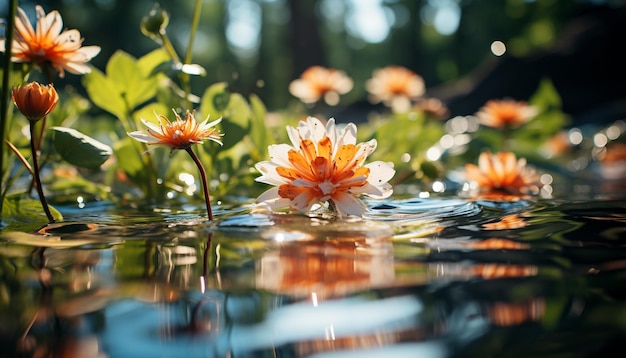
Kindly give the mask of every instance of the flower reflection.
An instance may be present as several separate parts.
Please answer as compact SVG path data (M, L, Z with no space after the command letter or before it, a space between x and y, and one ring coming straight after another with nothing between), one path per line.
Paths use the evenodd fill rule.
M498 326L505 327L518 325L525 322L535 322L540 320L544 315L546 311L546 307L545 300L541 299L535 299L523 302L498 302L492 303L487 306L487 313L489 318L492 323Z
M510 240L499 238L490 238L485 240L471 242L468 246L473 249L482 250L504 250L502 249L510 250L508 249L519 250L528 249L529 245L522 243Z
M476 115L482 125L495 128L516 128L529 121L538 113L537 107L529 106L525 101L516 101L508 99L502 100L489 100L484 106L480 108Z
M343 71L327 68L320 66L312 66L303 72L300 78L292 81L289 86L289 92L294 96L298 98L303 102L309 104L314 104L322 99L329 105L337 105L339 102L339 96L348 93L353 87L353 82L351 78L346 75Z
M497 230L516 229L526 227L528 224L523 217L517 214L511 214L502 217L499 221L488 223L482 225L485 230Z
M423 78L409 69L399 66L389 66L375 70L371 78L366 83L366 88L370 95L370 100L375 103L382 102L396 112L401 112L409 109L412 100L416 100L424 94L425 90L425 86Z
M537 267L533 265L519 265L497 264L482 264L476 265L471 268L471 272L475 275L479 276L484 279L492 279L516 277L528 277L537 275L538 271Z
M393 281L394 275L393 259L390 242L384 241L369 244L364 238L355 237L353 238L342 238L334 240L299 242L282 245L277 249L266 254L259 261L257 267L257 287L302 298L309 298L315 302L328 298L342 296L360 289L366 289L385 285Z
M476 192L470 194L478 194L482 199L510 200L529 195L537 194L541 185L540 177L532 167L526 165L526 158L521 158L517 159L515 154L511 152L500 152L493 154L489 152L484 152L479 155L478 165L468 163L465 167L465 177L470 183L471 188Z

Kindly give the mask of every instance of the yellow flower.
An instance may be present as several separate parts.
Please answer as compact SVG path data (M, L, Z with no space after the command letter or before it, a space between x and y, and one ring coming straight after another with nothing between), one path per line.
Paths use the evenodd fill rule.
M339 216L350 215L361 216L367 208L356 196L364 195L375 198L385 198L390 196L393 190L388 182L396 172L390 163L378 161L364 165L364 160L376 149L377 140L356 144L356 127L352 122L339 131L332 117L325 126L317 118L309 117L307 121L300 122L297 128L286 127L293 146L287 144L271 145L269 151L271 161L258 162L256 167L262 175L256 181L276 186L257 197L257 202L268 205L272 209L290 207L303 213L308 214L314 204L329 203L337 212Z
M46 15L42 7L37 4L36 9L37 18L36 29L33 28L25 12L19 7L15 23L15 35L12 45L12 61L23 63L31 63L43 71L49 65L58 72L60 77L64 77L65 70L74 74L84 74L92 71L86 63L100 52L100 46L89 46L81 47L82 39L79 31L74 29L64 31L62 19L58 11L53 11ZM0 51L5 52L7 47L3 38L0 42Z
M174 111L176 120L171 122L163 115L158 115L159 124L152 123L142 118L141 121L147 128L147 132L137 131L129 133L129 136L141 142L149 144L169 146L172 151L178 149L187 149L192 145L198 143L202 143L204 139L208 139L222 145L221 139L222 133L213 126L221 122L221 118L209 123L207 118L201 123L197 123L193 113L188 110L184 119Z
M289 86L289 90L292 95L298 98L303 102L309 104L317 103L322 97L328 105L335 105L339 103L339 95L347 93L353 88L353 82L351 78L347 76L344 72L334 69L325 68L320 66L312 66L303 72L300 78L292 81Z
M370 95L370 100L375 103L382 102L395 111L405 111L410 109L411 100L415 100L422 96L425 92L425 86L423 78L412 71L406 68L399 66L388 66L381 69L374 70L372 77L366 83L366 88Z
M508 195L516 196L537 193L540 186L539 177L534 169L527 166L524 158L517 159L514 153L510 152L501 152L494 154L487 152L482 152L479 157L478 166L471 164L466 164L465 169L465 178L470 182L476 185L480 194L494 195L497 197L501 194L505 194L501 199L506 199Z
M46 116L56 107L59 98L55 88L51 85L42 85L36 82L32 82L22 86L18 86L12 89L12 100L21 113L33 122L39 121Z
M506 127L511 128L516 128L529 121L538 113L537 107L529 106L525 101L516 101L508 99L502 100L489 100L484 106L480 108L476 115L482 125L483 125L495 128L502 128Z

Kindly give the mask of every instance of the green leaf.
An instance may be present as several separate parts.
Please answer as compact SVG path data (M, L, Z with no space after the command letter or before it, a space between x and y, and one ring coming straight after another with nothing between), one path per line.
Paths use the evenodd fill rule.
M228 106L230 95L226 90L227 85L224 81L220 83L216 83L207 88L202 96L200 108L199 109L203 119L209 116L213 119L221 117L223 112Z
M153 77L147 77L143 74L138 60L123 51L118 51L113 54L106 66L107 75L116 85L119 95L124 99L130 112L136 107L152 98L156 95L156 79Z
M255 148L255 160L260 160L264 159L263 153L267 153L267 147L270 143L267 127L265 121L266 111L266 107L259 97L254 94L250 95L250 104L252 113L250 134L250 138Z
M144 172L142 160L134 146L134 139L128 137L115 142L114 148L115 154L118 159L118 166L125 171L125 172L134 183L140 184L144 180L148 180L147 173Z
M82 77L82 83L86 90L92 102L100 108L112 114L119 119L124 119L127 115L127 107L116 85L112 79L108 78L100 71L94 68L90 73L86 74Z
M70 163L79 167L92 169L97 168L109 158L112 153L112 149L107 145L96 140L74 129L62 127L51 127L55 131L54 142L55 148L58 154L65 160Z
M18 195L6 196L2 208L2 218L8 224L6 229L24 230L26 226L34 228L41 226L41 222L48 222L47 218L40 201ZM49 205L50 210L54 219L57 221L63 221L63 216L55 208Z
M170 61L169 57L166 51L161 48L159 48L139 58L137 64L140 70L143 77L148 77L154 75L160 69L163 64L167 65ZM171 67L171 63L169 66Z
M542 79L535 93L531 97L528 104L538 107L542 111L553 108L561 109L561 98L553 84L549 79Z

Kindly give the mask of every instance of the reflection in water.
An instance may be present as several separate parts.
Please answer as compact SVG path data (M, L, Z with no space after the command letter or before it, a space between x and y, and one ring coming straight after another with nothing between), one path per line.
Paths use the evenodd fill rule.
M622 313L626 311L623 277L626 270L623 237L626 226L626 201L565 203L551 201L510 203L478 201L412 199L391 201L373 210L369 219L339 225L318 219L243 214L227 217L215 225L190 218L151 216L122 225L68 223L46 228L46 246L35 246L37 237L3 233L0 247L0 356L161 357L245 357L268 356L295 357L474 357L497 356L594 356L626 339Z
M318 241L297 242L280 245L275 249L264 254L257 263L256 276L257 288L301 298L306 296L315 302L327 298L344 296L349 293L372 288L383 287L394 280L393 249L391 242L387 240L368 243L366 238L339 238L330 240Z

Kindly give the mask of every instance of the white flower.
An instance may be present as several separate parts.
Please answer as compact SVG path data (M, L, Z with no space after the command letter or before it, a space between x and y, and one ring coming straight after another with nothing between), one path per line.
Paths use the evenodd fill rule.
M255 167L262 175L256 181L276 186L257 197L257 203L268 205L271 209L290 208L308 214L313 205L328 202L340 216L350 215L361 216L367 210L366 205L357 197L364 195L378 199L389 197L393 191L392 187L388 182L396 172L390 163L377 161L364 165L365 159L376 149L377 143L374 139L364 143L356 144L356 124L349 124L339 131L333 118L324 126L320 120L310 117L305 121L300 122L297 128L287 127L288 134L293 146L282 144L269 146L270 161L259 162Z

